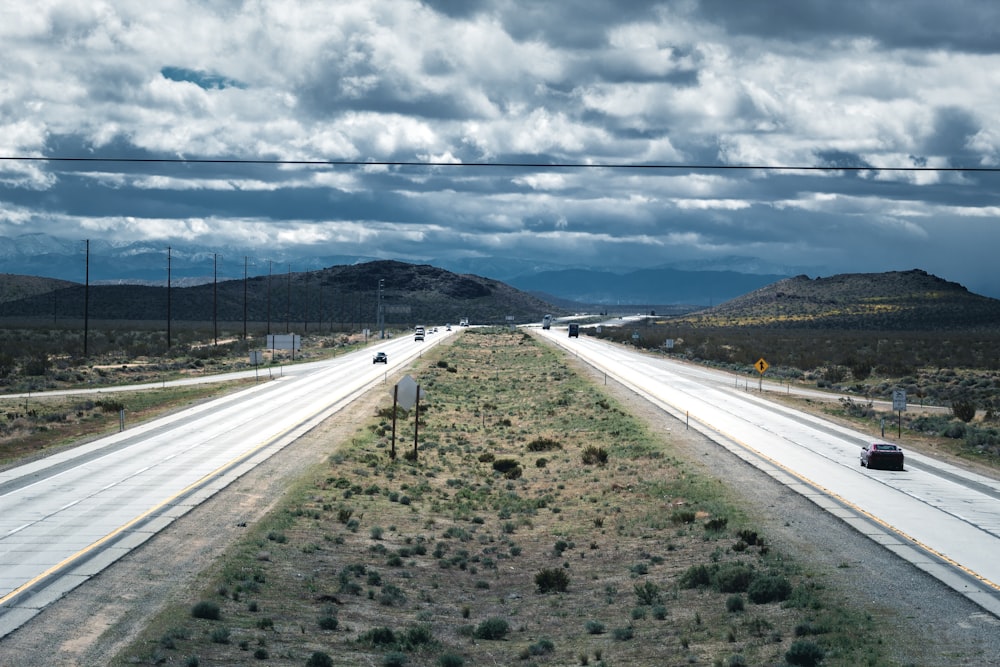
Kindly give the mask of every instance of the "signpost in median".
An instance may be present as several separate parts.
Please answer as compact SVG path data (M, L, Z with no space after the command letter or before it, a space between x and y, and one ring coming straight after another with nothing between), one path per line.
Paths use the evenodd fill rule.
M395 460L396 420L396 413L397 405L407 411L415 406L414 459L417 460L417 453L419 422L419 400L425 394L420 386L408 373L393 388L393 420L390 458Z

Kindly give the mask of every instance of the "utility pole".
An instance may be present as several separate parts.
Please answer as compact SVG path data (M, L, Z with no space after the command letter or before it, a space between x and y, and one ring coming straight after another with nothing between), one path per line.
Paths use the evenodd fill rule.
M88 355L89 323L89 238L85 243L85 283L84 306L84 334L83 355L85 359Z
M287 275L286 314L286 334L290 333L290 313L291 291L291 276L290 263L287 268Z
M171 258L171 249L168 245L167 264L167 316L166 339L167 351L169 352L171 345Z
M384 340L385 336L384 307L383 301L384 285L384 279L379 279L377 297L377 327L380 332L380 338Z
M213 257L213 319L214 341L214 346L218 346L218 318L217 295L217 268L218 254L214 252Z
M247 269L248 259L245 255L244 260L243 309L243 340L247 340L247 308L248 298L247 287L248 283L247 276L248 274Z
M267 323L266 332L269 337L271 334L271 302L272 280L272 268L273 262L269 260L269 267L267 284L266 307L266 315Z

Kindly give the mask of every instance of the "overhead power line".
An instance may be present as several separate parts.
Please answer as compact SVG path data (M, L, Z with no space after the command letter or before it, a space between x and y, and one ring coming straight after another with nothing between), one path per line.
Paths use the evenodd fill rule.
M479 168L579 169L716 171L737 170L797 171L847 171L851 172L874 171L917 172L968 172L993 173L1000 172L1000 167L969 167L893 166L889 167L857 166L777 165L770 164L752 165L665 163L585 163L563 162L550 163L536 162L465 162L409 161L323 160L193 158L140 158L106 157L40 156L0 156L0 161L11 162L113 163L138 164L230 164L292 166L352 167L371 166Z

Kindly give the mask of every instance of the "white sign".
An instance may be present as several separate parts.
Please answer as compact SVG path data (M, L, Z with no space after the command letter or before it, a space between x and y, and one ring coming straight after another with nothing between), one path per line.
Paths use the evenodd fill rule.
M897 389L893 391L892 399L894 411L906 411L906 391L901 389Z
M273 350L301 350L301 336L294 334L271 334L267 336L267 347Z
M673 349L675 343L674 339L669 338L665 340L665 345L666 349Z
M259 350L251 350L249 353L249 363L256 365L260 365L263 361L263 351Z
M421 399L425 397L424 391L408 373L394 387L396 404L403 409L408 411L416 404L418 388Z

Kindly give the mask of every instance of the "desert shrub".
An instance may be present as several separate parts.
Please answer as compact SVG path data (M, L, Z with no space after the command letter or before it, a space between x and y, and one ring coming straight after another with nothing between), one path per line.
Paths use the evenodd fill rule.
M230 640L230 632L228 628L223 627L214 629L210 635L210 641L214 643L223 644L228 644Z
M631 626L626 626L613 629L612 635L615 640L622 641L631 640L634 636L634 628Z
M696 518L696 514L693 510L682 509L680 510L676 510L671 514L670 521L676 525L687 524L693 523Z
M339 624L338 617L330 615L326 615L319 618L318 623L319 627L324 630L336 630Z
M394 645L397 641L395 632L391 628L385 627L376 627L362 634L358 639L359 642L373 646L389 646Z
M662 601L662 593L660 587L654 583L648 581L641 584L635 584L634 591L639 604L642 605L651 606Z
M604 624L596 620L590 620L586 622L585 627L586 632L593 635L606 633L606 629Z
M309 657L305 664L305 667L333 667L333 662L331 657L327 654L320 651L316 651Z
M569 576L564 569L558 568L549 568L539 571L535 576L535 583L539 593L560 592L564 592L567 590L570 580Z
M968 423L975 417L976 407L972 401L966 400L957 400L952 402L951 408L953 416L963 422Z
M438 658L437 665L440 667L464 667L465 662L463 658L456 654L447 653L442 655Z
M510 630L509 624L505 619L494 617L481 622L475 629L473 634L475 638L485 640L499 640L504 639Z
M744 601L741 595L735 594L729 596L726 601L726 607L727 611L732 613L736 612L740 612L744 610Z
M555 649L554 643L550 640L546 638L543 638L528 647L528 652L530 656L539 656L553 653Z
M406 654L398 651L393 651L383 656L381 664L385 667L401 667L408 662L408 658Z
M750 585L754 575L752 567L739 563L730 563L720 567L713 573L711 578L713 587L720 592L725 593L738 593L746 591Z
M582 454L582 462L586 465L603 465L607 463L608 459L608 455L607 451L600 447L589 445L584 450Z
M540 437L528 443L527 448L529 452L541 452L554 450L562 448L562 445L557 441L551 438L544 437Z
M771 602L780 602L788 599L792 592L792 587L788 579L780 575L767 575L754 578L747 590L748 598L756 604L765 604Z
M501 473L506 479L516 479L520 477L522 473L522 470L517 460L512 459L500 459L493 461L492 466L495 471Z
M795 640L785 655L785 659L788 664L803 667L814 667L822 661L825 656L825 654L821 647L809 640Z
M703 564L690 566L681 576L679 582L682 588L692 588L709 586L712 582L712 569Z
M221 620L221 612L218 604L211 601L200 601L191 608L191 615L195 618L210 620Z

